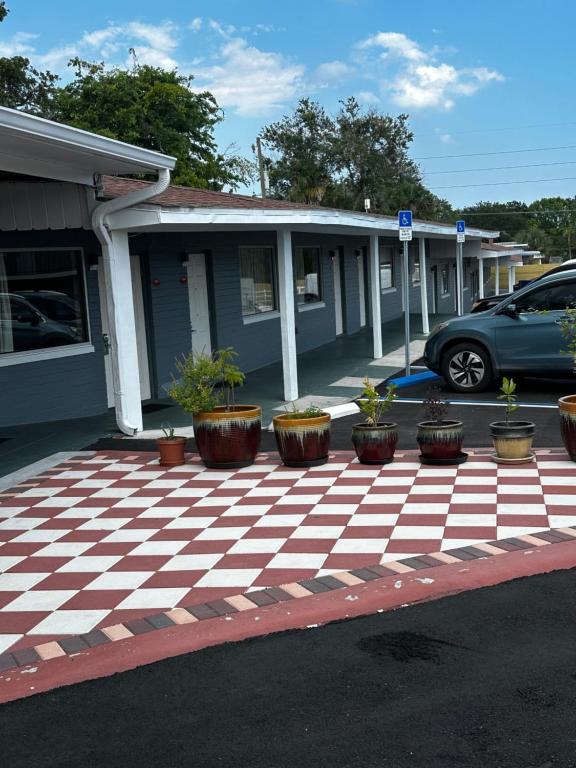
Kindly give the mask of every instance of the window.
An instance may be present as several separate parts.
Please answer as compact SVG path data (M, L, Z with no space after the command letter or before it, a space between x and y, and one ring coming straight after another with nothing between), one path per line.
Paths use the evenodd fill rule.
M519 299L516 304L518 312L560 311L567 308L576 306L576 282L571 282L555 286L537 289Z
M273 247L239 247L240 259L241 291L242 311L243 316L249 316L274 311L277 307L273 262L274 258Z
M88 341L85 300L82 256L80 251L40 251L0 252L0 354L41 349L81 343Z
M414 249L412 259L412 268L411 272L412 284L414 286L419 285L421 280L420 271L420 257L418 249Z
M380 276L380 284L381 292L395 288L394 250L391 246L380 246L379 254Z
M441 291L442 295L449 295L449 276L448 267L444 266L441 270Z
M294 262L294 276L296 288L297 302L300 305L321 302L320 247L306 247L299 247L295 249Z

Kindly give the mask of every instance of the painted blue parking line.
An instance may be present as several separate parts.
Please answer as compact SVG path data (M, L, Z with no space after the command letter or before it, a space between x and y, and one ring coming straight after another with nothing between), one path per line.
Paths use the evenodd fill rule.
M440 376L428 370L424 371L425 372L389 379L388 382L393 383L399 388L404 388L426 381L432 381L441 378Z

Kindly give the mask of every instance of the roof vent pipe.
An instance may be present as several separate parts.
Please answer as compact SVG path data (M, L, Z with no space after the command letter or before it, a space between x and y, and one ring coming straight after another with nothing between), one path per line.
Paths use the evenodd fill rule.
M127 421L126 385L123 374L122 367L118 365L118 345L116 333L117 322L117 314L116 287L113 281L114 266L117 258L107 221L107 217L111 214L148 200L162 193L170 184L170 172L167 168L158 169L158 179L154 184L114 199L99 204L92 212L91 220L93 229L102 247L103 271L108 318L109 337L112 352L111 356L115 407L117 425L124 434L132 436L138 432L138 426Z

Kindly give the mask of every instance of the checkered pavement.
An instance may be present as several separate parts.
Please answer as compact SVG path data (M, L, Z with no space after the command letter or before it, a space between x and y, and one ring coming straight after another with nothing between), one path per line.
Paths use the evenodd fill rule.
M185 466L164 470L152 453L109 452L60 465L36 486L0 503L0 653L138 618L165 609L215 600L256 588L268 587L452 548L576 524L575 496L576 466L561 452L541 451L533 464L511 467L498 466L486 455L475 455L458 467L434 468L421 466L414 453L399 453L394 463L381 467L360 466L350 453L335 453L326 465L305 470L289 469L280 464L277 455L260 454L254 466L232 471L207 470L194 456Z

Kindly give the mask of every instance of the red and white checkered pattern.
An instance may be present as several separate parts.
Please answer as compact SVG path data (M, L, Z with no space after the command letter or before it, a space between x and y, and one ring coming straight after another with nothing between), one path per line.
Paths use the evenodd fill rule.
M542 452L532 464L505 468L490 461L488 456L474 456L458 467L434 468L421 466L415 455L399 454L395 463L378 468L360 465L349 453L335 454L327 465L306 470L289 469L280 464L276 455L260 455L254 466L234 471L207 470L196 458L184 466L165 470L152 454L111 452L74 463L74 468L60 468L47 480L0 505L0 652L83 632L181 605L191 605L242 592L250 588L270 586L460 546L576 524L573 491L576 485L576 466L560 453Z

